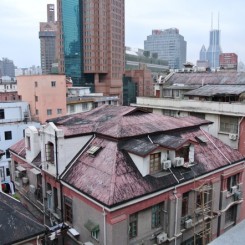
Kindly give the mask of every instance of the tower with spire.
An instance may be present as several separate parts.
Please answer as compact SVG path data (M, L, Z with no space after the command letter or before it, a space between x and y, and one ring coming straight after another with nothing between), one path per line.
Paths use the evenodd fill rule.
M218 17L218 29L213 29L213 18L212 16L211 23L211 28L209 41L209 45L208 49L206 53L206 59L207 59L209 63L209 67L212 69L217 69L219 66L219 56L222 52L222 50L220 44L220 34L221 32L219 28L219 15Z

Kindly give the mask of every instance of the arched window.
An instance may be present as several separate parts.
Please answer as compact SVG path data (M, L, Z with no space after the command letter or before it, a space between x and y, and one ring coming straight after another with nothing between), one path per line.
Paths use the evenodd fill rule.
M54 164L54 144L52 142L48 142L45 146L46 157L46 161L50 163Z

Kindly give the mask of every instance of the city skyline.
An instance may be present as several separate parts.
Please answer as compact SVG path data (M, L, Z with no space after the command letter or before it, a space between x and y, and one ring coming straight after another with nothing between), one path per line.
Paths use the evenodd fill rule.
M213 29L218 29L218 14L219 16L219 28L221 31L221 41L222 51L225 53L235 52L238 56L238 61L245 61L245 51L243 47L243 43L245 39L245 34L241 31L243 14L242 12L245 6L245 2L239 0L232 2L219 0L214 2L210 0L201 5L197 5L193 0L188 1L188 6L185 2L178 0L169 1L159 0L133 0L135 1L125 0L125 45L134 48L143 48L147 35L150 35L153 29L159 29L178 28L187 42L187 61L195 63L199 57L199 53L203 44L208 48L209 40L209 33L211 29L211 15L213 15ZM28 67L32 65L40 65L40 44L38 36L39 26L39 22L46 21L46 7L48 3L54 3L56 6L56 0L25 0L25 3L15 0L8 1L6 0L1 0L0 5L1 11L0 22L1 34L0 57L6 57L14 61L15 65L19 67Z

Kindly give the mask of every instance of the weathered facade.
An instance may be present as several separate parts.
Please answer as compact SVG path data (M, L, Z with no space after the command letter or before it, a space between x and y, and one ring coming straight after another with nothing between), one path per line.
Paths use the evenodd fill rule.
M171 117L149 113L133 107L104 106L88 112L66 116L51 120L39 130L38 134L30 130L30 141L25 137L26 163L22 163L23 158L19 153L19 143L11 147L12 158L16 163L11 166L14 168L27 163L30 155L34 158L40 154L42 171L44 209L54 224L64 223L69 226L68 235L75 244L79 244L89 242L93 244L186 244L193 242L205 244L225 231L245 217L243 201L244 157L237 151L226 145L208 133L209 121L195 117L186 117L181 120ZM32 140L32 132L36 139Z
M180 73L171 73L155 85L155 98L149 98L138 97L135 106L150 109L154 112L167 115L178 117L188 116L189 115L207 119L214 123L210 126L208 130L212 135L218 138L235 149L239 149L242 154L245 154L244 135L244 127L245 123L244 118L245 108L244 103L245 81L245 73L232 71L228 72L208 72L200 73L196 72Z

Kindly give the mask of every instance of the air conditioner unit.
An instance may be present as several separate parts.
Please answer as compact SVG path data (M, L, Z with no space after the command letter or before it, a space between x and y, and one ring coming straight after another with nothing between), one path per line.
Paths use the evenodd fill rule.
M23 184L27 184L29 180L28 179L27 177L22 177L22 182Z
M231 192L233 195L236 191L237 193L238 187L236 186L232 186L231 188Z
M189 219L185 221L185 228L188 229L192 227L192 219Z
M35 193L35 191L36 189L34 185L29 185L29 190L31 193Z
M229 139L232 140L236 140L237 139L237 135L235 134L229 134Z
M242 199L242 192L240 191L236 191L234 194L234 201L237 201Z
M157 244L161 244L167 240L167 234L168 233L162 232L157 236Z
M180 157L176 157L174 160L174 166L177 167L185 165L184 164L184 158Z
M44 170L48 170L48 163L47 162L43 162L42 165L42 166Z
M16 178L20 178L21 176L21 172L17 170L15 172L15 176Z
M165 160L167 161L163 161L162 164L162 169L166 170L170 168L171 168L171 160Z

